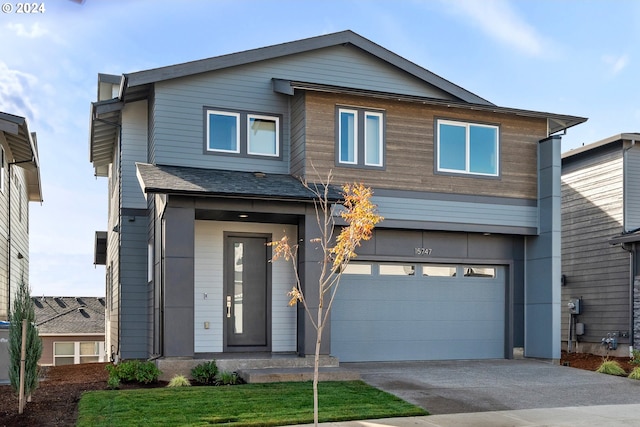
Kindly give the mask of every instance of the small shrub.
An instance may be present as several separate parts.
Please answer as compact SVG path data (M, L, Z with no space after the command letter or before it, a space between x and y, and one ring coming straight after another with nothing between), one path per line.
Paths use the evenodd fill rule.
M129 360L116 365L107 365L106 368L109 372L109 380L115 385L117 380L118 387L120 382L137 382L146 384L156 382L161 372L152 361L141 362L138 360Z
M638 380L640 380L640 367L635 367L632 371L628 376L628 378Z
M235 385L239 383L240 379L237 373L236 372L222 371L220 374L218 382L221 385Z
M138 367L135 378L137 382L147 384L157 382L159 376L161 372L157 367L154 362L148 361L146 362L139 362Z
M120 388L120 379L116 376L109 375L109 377L107 383L107 387L112 390L116 390Z
M126 382L135 382L136 380L138 369L139 369L140 361L136 360L125 361L120 363L121 364L116 365L117 369L117 373L120 380Z
M181 375L175 375L170 381L167 387L186 387L191 386L190 382L189 381L185 376Z
M198 365L191 370L191 375L195 381L202 384L209 385L215 385L217 380L216 379L219 371L215 361L213 359L212 361L203 363Z
M602 363L597 369L596 372L607 374L609 375L624 376L627 374L617 361L605 359Z
M119 375L118 368L116 365L110 364L105 367L109 374L107 384L110 389L115 389L119 388L120 384L120 379Z
M640 350L638 350L634 349L633 351L632 349L632 355L630 363L638 366L639 364L640 366Z

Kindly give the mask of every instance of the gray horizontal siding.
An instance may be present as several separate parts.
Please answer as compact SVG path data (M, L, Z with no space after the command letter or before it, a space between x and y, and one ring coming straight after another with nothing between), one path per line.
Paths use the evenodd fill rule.
M640 146L635 145L626 152L624 169L625 179L624 197L625 213L625 230L629 231L640 228Z
M148 162L147 151L148 141L147 134L148 130L147 117L147 101L141 101L135 103L127 104L122 115L122 139L121 162L122 184L122 208L146 208L147 204L137 179L136 174L135 162Z
M147 325L148 319L147 249L147 221L145 217L137 217L135 222L124 221L121 225L120 273L121 291L121 337L121 358L148 358L148 334Z
M451 223L475 225L490 225L512 227L538 228L538 208L534 206L528 206L494 203L475 203L471 201L438 200L428 199L419 199L373 196L372 200L378 207L379 213L387 220L422 221Z
M289 144L290 136L289 97L272 92L272 78L304 81L415 95L449 99L445 93L429 86L388 64L353 47L339 46L217 71L213 73L198 75L157 83L154 90L155 104L152 109L153 116L153 150L151 157L159 164L182 165L252 171L259 170L270 173L289 173ZM283 115L283 148L282 159L241 158L226 155L204 154L204 107L241 110Z
M566 277L566 285L562 289L562 339L566 340L568 335L569 315L566 305L569 299L581 297L583 301L583 309L577 320L585 325L585 335L579 338L581 342L599 343L607 333L615 331L627 331L629 327L629 254L619 247L610 245L607 240L622 231L623 206L622 201L623 186L622 159L620 151L607 151L594 155L564 169L562 179L562 272Z

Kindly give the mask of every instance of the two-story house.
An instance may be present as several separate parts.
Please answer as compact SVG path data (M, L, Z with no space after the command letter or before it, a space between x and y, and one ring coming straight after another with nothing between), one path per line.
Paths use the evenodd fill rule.
M114 358L220 357L241 353L313 355L316 334L301 308L289 308L287 292L294 283L293 268L286 262L270 263L270 248L264 244L285 234L301 242L299 269L309 300L320 267L318 253L311 241L318 233L312 197L298 178L314 181L332 171L335 184L360 181L371 187L383 221L344 274L321 352L349 361L511 358L515 347L523 347L526 357L560 358L560 134L585 118L497 106L352 32L346 31L294 42L118 76L98 75L98 100L92 104L90 152L96 175L109 178L109 209L107 234L99 233L98 251L106 252L107 290L107 347Z
M562 329L563 341L570 351L627 356L640 341L640 224L640 133L623 133L562 153L562 271L563 275L562 300L563 304ZM578 310L573 307L577 299Z
M22 280L29 281L29 202L42 202L42 194L36 133L30 130L26 118L0 111L0 320L8 320L10 314L13 299Z

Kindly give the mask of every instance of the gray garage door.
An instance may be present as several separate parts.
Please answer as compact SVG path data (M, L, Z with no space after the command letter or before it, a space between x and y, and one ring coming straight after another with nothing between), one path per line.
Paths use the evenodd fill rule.
M342 361L444 360L449 359L479 359L504 358L505 315L505 270L501 266L362 263L353 262L343 276L332 310L331 331L331 352Z

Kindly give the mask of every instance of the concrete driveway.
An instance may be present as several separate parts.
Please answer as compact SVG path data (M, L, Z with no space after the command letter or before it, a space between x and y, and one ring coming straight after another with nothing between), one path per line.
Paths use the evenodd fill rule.
M342 367L358 371L365 382L398 396L427 410L433 415L477 412L602 405L640 404L640 381L606 375L573 368L555 365L549 362L532 359L506 360L401 362L355 363L340 363Z

